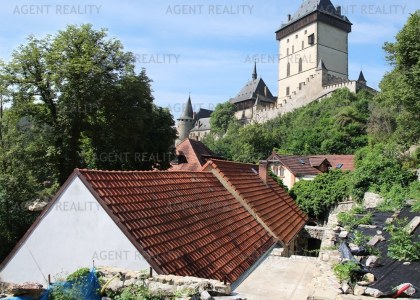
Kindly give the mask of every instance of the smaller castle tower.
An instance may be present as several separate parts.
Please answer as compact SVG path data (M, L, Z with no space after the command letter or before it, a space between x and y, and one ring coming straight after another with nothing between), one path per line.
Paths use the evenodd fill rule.
M190 132L193 127L194 118L193 114L193 110L190 95L185 106L182 114L177 120L178 125L177 123L178 138L176 141L176 145L177 145L185 139L188 138Z
M357 81L358 82L364 85L367 85L367 82L362 71L361 70Z
M321 58L316 69L317 72L322 72L322 85L326 85L328 82L328 70L325 65L322 58Z

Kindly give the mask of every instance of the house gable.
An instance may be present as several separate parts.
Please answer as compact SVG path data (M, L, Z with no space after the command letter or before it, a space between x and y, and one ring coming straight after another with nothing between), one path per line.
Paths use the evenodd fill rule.
M2 265L0 279L1 281L18 283L27 281L47 283L49 274L53 280L65 276L81 267L92 266L93 262L98 266L116 266L131 269L141 269L150 268L149 264L105 210L78 175L74 172L62 189L29 230Z
M222 280L233 283L276 243L264 229L234 198L210 172L161 172L80 170L82 177L99 197L114 220L143 252L143 257L150 258L149 262L158 273L201 277Z

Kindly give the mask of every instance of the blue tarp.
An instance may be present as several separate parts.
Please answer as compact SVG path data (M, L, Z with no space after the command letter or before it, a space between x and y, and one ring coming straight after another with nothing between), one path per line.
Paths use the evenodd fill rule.
M99 282L97 278L95 269L93 269L85 276L80 278L75 282L68 281L55 283L49 286L48 290L41 296L40 300L48 300L51 293L55 292L59 292L70 296L76 300L101 300L100 293L99 295L100 287Z

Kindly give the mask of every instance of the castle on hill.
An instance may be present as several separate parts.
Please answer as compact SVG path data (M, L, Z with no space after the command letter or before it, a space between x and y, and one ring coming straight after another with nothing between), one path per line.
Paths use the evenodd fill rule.
M245 124L254 123L262 123L315 101L329 97L337 89L346 88L355 93L364 88L374 93L374 89L369 87L362 71L357 80L350 80L348 74L348 35L351 31L352 24L347 17L342 14L340 6L335 7L330 0L304 0L295 14L287 16L287 20L276 32L276 39L279 43L278 82L278 97L274 96L262 78L258 77L256 63L252 75L251 80L247 82L237 95L229 100L236 108L235 116ZM200 140L210 132L209 114L203 121L193 115L190 97L183 113L178 119L177 126L180 141L187 137Z

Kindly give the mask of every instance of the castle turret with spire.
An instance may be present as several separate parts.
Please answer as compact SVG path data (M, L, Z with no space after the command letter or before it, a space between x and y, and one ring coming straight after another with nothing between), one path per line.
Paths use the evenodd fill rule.
M181 115L177 120L177 125L178 137L176 142L176 146L177 145L185 139L188 138L190 132L193 127L194 119L193 110L191 101L191 97L189 95L189 97Z
M362 84L365 85L367 85L367 82L365 78L362 70L361 70L357 81Z

